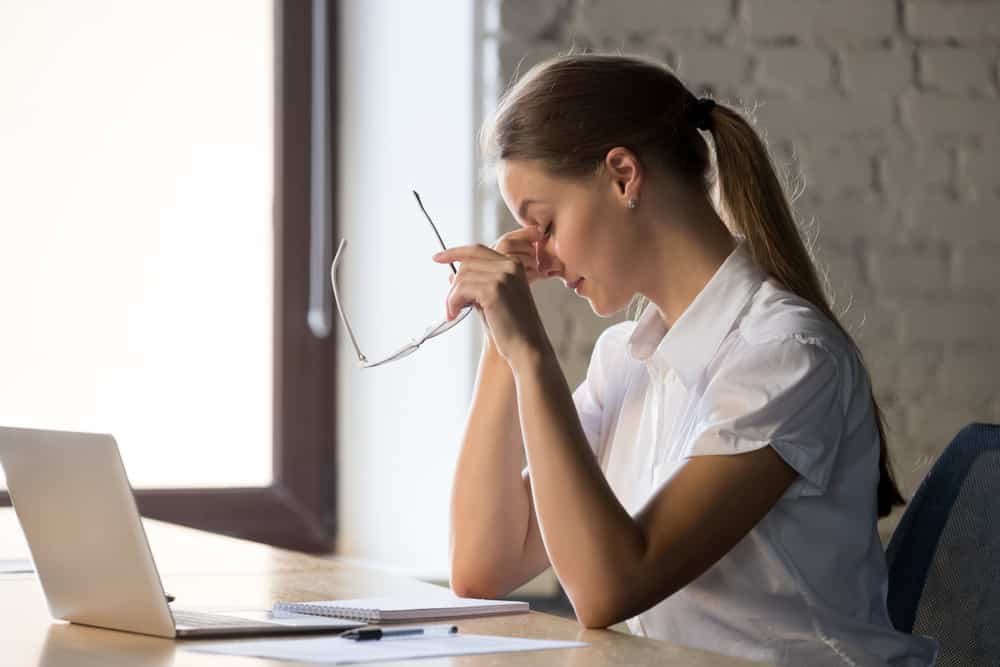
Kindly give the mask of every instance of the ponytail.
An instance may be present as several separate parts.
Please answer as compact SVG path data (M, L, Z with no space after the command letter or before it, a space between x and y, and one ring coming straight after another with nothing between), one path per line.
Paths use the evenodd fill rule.
M800 235L783 189L764 144L743 116L725 106L715 105L710 112L710 121L707 126L714 140L722 214L731 228L745 237L747 249L757 265L792 292L814 305L840 329L862 359L861 351L832 310L822 287L811 256ZM873 394L872 399L880 441L879 478L877 490L877 513L880 518L888 516L894 506L905 504L892 474L886 442L886 432L883 414Z

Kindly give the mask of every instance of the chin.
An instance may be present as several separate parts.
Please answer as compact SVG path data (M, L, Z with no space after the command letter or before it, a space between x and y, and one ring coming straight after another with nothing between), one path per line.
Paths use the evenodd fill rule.
M606 319L612 317L626 309L630 302L619 305L611 304L593 299L589 297L584 297L589 303L593 312L599 317Z

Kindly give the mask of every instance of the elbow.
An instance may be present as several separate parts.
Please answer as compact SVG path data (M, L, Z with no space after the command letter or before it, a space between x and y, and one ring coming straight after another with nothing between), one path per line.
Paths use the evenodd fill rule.
M614 624L619 620L609 609L595 606L581 606L575 608L576 617L580 625L587 629L604 629Z
M620 612L621 608L620 600L609 591L591 590L585 594L569 595L577 619L580 625L588 629L604 629L624 619Z
M612 625L613 623L600 616L596 616L586 615L578 613L577 618L580 625L587 629L605 629Z
M471 577L464 575L457 575L453 573L450 579L450 589L456 596L464 598L491 599L495 599L502 596L502 593L481 578Z
M489 576L490 568L472 567L461 564L466 561L452 559L451 571L449 583L451 591L457 596L466 598L493 599L501 596L506 593L500 590L498 585L494 578Z

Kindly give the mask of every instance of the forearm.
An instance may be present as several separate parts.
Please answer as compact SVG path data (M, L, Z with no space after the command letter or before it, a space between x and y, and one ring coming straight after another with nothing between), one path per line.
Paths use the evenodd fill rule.
M490 588L500 587L515 577L527 531L530 508L521 473L523 450L518 419L514 380L509 366L488 339L481 357L472 404L455 473L451 504L451 552L453 585Z
M590 450L578 418L569 388L553 352L534 354L514 367L522 435L531 474L535 510L550 560L581 621L590 625L590 620L602 618L616 605L614 598L621 589L632 563L639 563L645 548L644 535L614 495Z

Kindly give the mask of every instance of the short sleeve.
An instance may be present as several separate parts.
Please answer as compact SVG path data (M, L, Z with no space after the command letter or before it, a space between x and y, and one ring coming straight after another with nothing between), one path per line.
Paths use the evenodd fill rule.
M594 368L594 355L591 359L587 375L573 393L573 399L578 415L589 445L592 451L597 455L601 434L601 424L603 417L602 393L603 385L601 374L599 370Z
M599 458L603 441L603 427L607 409L612 409L620 399L621 390L619 377L624 371L624 346L635 322L623 322L610 327L601 334L595 344L588 365L586 376L573 392L572 396L580 422L591 450ZM527 475L527 466L521 473Z
M626 350L627 342L635 326L635 322L622 322L605 329L596 341L588 366L586 376L573 393L573 398L580 421L591 449L596 456L600 456L604 435L603 431L608 411L617 409L622 397L623 389L623 377L627 373Z
M793 337L759 343L741 342L710 377L698 405L692 435L685 449L685 456L739 454L770 445L800 476L784 496L822 495L827 489L843 433L845 418L841 396L841 375L835 354L815 338Z

